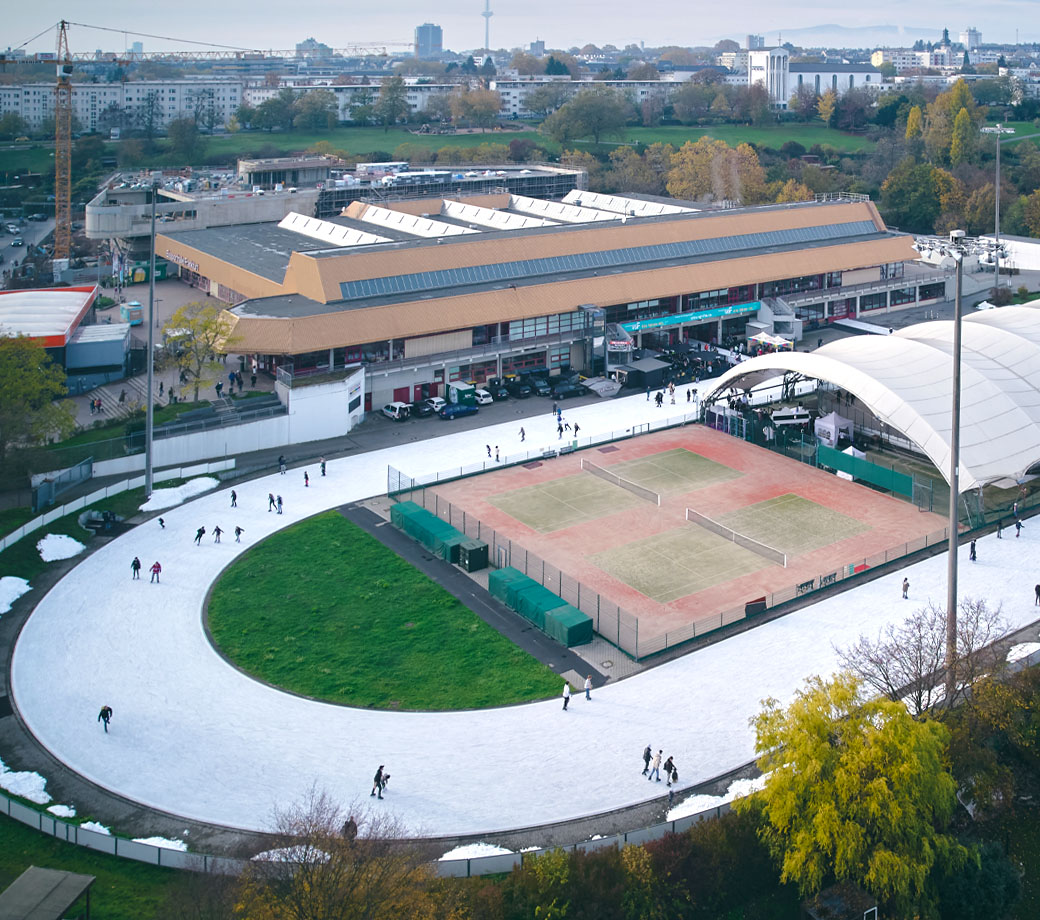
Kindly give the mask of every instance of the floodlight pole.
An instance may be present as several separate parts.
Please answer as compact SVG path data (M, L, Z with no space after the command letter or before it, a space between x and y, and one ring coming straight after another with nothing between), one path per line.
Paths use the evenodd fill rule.
M964 236L964 231L956 230L949 234L956 266L955 308L953 346L952 399L949 484L950 490L949 511L948 583L946 653L946 685L945 706L952 706L957 684L956 667L958 649L957 632L957 600L959 517L959 458L961 391L961 345L963 250L960 243Z
M155 249L156 227L156 200L158 185L153 182L151 188L151 243L149 277L149 304L147 348L147 389L145 431L145 499L149 498L153 490L153 426L154 361L155 297Z

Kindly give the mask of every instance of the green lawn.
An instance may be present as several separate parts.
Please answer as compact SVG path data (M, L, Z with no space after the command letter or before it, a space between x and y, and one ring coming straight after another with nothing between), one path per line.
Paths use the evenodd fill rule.
M176 870L152 866L79 847L49 837L4 816L0 816L0 891L31 865L96 876L91 892L91 917L95 920L146 920L157 916L171 889L182 877ZM81 911L85 909L85 899L78 905Z
M48 450L60 450L123 437L127 425L132 419L118 418L109 420L93 427L85 428L64 440L47 445ZM181 413L209 406L211 401L201 400L197 402L181 402L174 405L166 405L153 409L153 424L158 425L175 421ZM143 408L139 420L143 427L144 419Z
M621 139L599 146L610 147L621 145L648 144L660 142L679 147L688 140L694 141L705 135L725 142L731 146L746 142L759 146L779 149L786 141L795 141L808 149L815 144L828 145L844 152L861 152L873 150L876 143L862 136L849 135L821 124L780 124L759 127L727 124L702 127L688 126L662 126L654 128L629 128ZM576 142L579 147L594 148L592 142Z
M386 709L437 710L488 707L552 697L559 692L559 677L490 627L453 597L376 540L333 511L311 518L263 541L230 567L216 584L209 600L208 624L216 644L235 664L261 679L297 693L338 703Z

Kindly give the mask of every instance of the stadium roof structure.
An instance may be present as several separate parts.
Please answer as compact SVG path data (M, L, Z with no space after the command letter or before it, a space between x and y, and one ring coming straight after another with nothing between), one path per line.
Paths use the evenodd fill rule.
M60 348L66 346L98 295L98 288L93 285L77 287L0 291L0 335L24 335L40 342L47 348Z
M905 435L923 451L947 480L950 461L953 321L941 321L911 325L890 336L861 336L841 339L810 352L783 352L750 359L726 371L707 395L707 402L735 388L744 390L790 372L832 383L851 393L882 422ZM1040 308L1032 306L1002 308L965 317L962 327L962 373L960 483L961 492L1003 480L1021 481L1040 460Z

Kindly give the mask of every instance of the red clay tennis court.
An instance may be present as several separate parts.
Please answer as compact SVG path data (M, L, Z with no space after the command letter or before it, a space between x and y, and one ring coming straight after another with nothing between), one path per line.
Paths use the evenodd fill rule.
M702 426L687 426L430 487L424 503L449 501L457 518L464 511L472 534L474 518L565 574L640 619L640 634L665 633L792 587L942 530L946 519L898 499ZM741 543L724 535L735 530Z

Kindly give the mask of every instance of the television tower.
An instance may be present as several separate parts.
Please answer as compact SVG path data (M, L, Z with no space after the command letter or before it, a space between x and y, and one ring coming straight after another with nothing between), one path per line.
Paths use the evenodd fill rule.
M485 0L485 9L481 14L485 21L485 51L490 55L490 46L489 31L490 19L493 15L493 13L490 9L490 0Z

